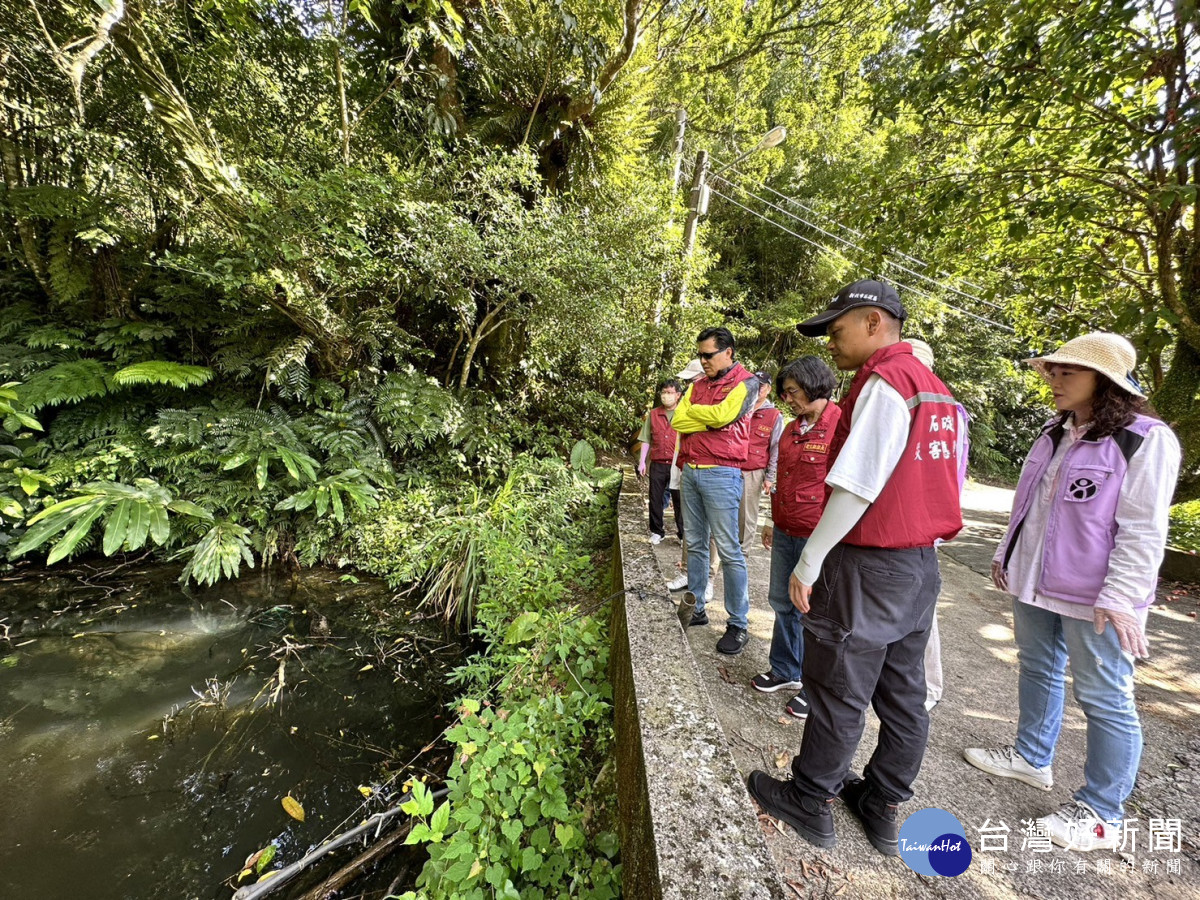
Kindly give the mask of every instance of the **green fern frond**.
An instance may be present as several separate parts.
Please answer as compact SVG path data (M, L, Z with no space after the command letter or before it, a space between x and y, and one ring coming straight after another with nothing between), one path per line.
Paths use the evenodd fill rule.
M123 387L150 384L166 385L181 389L206 384L213 376L213 372L210 368L167 361L147 361L127 366L114 373L111 378L113 384Z
M185 567L180 580L185 584L190 578L202 585L212 585L222 577L236 578L243 560L249 568L254 568L250 531L243 526L230 522L217 522L192 549L191 559Z
M26 407L32 411L43 407L75 403L88 398L106 395L110 392L110 372L102 363L96 360L81 359L60 363L29 377L22 394Z

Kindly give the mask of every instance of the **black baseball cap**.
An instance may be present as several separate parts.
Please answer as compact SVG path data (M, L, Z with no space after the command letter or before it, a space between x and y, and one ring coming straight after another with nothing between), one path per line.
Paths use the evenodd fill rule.
M816 337L825 334L829 324L851 309L867 306L874 306L885 310L903 322L907 317L907 313L900 301L897 291L891 286L876 280L867 279L857 281L841 289L824 312L797 325L798 330L803 336Z

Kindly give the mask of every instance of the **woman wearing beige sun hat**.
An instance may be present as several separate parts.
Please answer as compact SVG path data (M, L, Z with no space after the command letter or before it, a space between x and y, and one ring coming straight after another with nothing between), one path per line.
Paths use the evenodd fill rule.
M963 755L975 768L1049 791L1053 784L1051 765L1063 715L1066 665L1070 663L1074 694L1088 721L1084 785L1060 810L1038 820L1055 844L1081 851L1115 849L1121 845L1124 804L1135 782L1142 748L1142 733L1133 695L1134 659L1149 655L1144 628L1165 546L1168 511L1180 464L1180 445L1170 429L1150 413L1135 375L1136 351L1123 336L1095 331L1070 340L1053 353L1028 361L1049 382L1058 414L1045 425L1022 468L1009 526L992 563L995 586L1014 595L1014 630L1019 662L1019 715L1015 745L991 749L969 748Z

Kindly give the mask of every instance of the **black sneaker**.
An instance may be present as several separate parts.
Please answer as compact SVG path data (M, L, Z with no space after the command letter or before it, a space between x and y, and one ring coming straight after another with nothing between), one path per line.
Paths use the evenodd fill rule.
M809 706L805 692L802 687L799 692L785 705L785 712L798 719L805 719L809 712Z
M860 820L869 841L884 856L899 856L898 841L898 805L889 803L869 782L857 777L853 777L843 786L840 796L854 816Z
M699 626L703 626L708 624L709 620L705 611L699 611L693 613L688 623L688 627Z
M772 671L756 676L749 682L753 688L761 692L770 693L781 690L792 690L802 688L802 682L798 680L793 681L777 677Z
M836 846L836 836L830 802L801 793L791 781L779 781L761 771L756 770L751 772L747 780L747 786L750 794L757 802L764 812L787 823L804 839L817 847L827 849Z
M748 640L748 630L731 625L728 625L724 635L717 643L716 648L718 652L727 655L736 655L742 652Z

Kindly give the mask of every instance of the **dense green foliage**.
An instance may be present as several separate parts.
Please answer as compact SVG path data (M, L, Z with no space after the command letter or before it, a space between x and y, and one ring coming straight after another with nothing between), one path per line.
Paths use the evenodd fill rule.
M1192 500L1173 506L1170 511L1168 545L1180 549L1200 553L1200 500Z
M424 601L451 617L470 605L484 649L453 675L462 693L454 705L458 722L445 733L455 752L448 775L449 797L436 811L421 786L406 810L420 817L408 841L428 843L430 855L418 882L422 897L614 897L619 895L618 846L611 819L615 802L610 776L611 688L607 681L607 590L590 555L611 545L619 476L607 472L603 491L559 461L519 462L499 489L454 500L428 488L409 491L356 536L363 563L396 583L423 585Z

